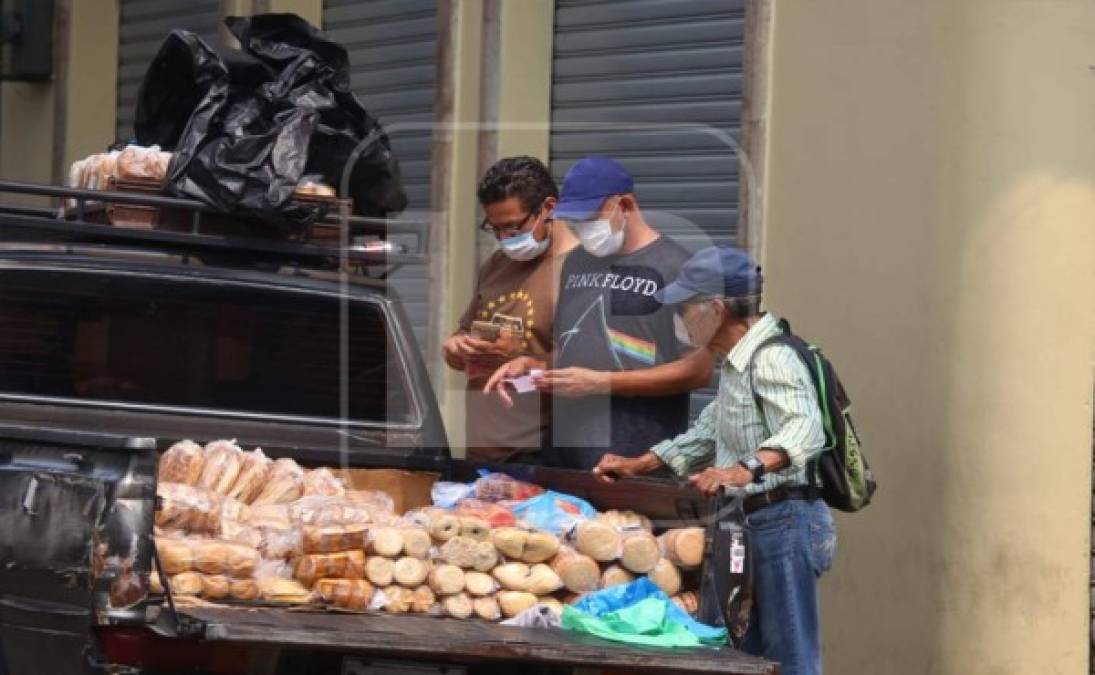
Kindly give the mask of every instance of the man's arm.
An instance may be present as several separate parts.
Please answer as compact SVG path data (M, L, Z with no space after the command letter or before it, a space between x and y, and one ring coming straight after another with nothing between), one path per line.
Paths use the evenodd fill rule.
M693 425L688 430L674 438L662 442L656 445L648 452L638 458L628 458L606 453L592 473L607 482L611 482L616 478L649 473L663 466L667 466L678 475L682 476L686 475L695 468L713 462L716 453L717 415L718 400L714 400L705 407Z
M715 357L712 351L705 347L695 349L676 361L648 368L623 371L597 371L585 368L574 367L547 371L537 385L542 389L560 396L578 397L599 394L608 394L630 396L655 396L687 392L706 386L709 382Z

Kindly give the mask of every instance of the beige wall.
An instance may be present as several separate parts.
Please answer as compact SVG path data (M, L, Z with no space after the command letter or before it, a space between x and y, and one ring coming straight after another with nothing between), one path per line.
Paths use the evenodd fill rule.
M861 514L839 518L841 545L834 572L823 581L826 664L830 673L1087 673L1095 279L1095 58L1095 4L1085 0L1024 1L1014 0L775 0L765 245L770 307L829 350L850 387L858 423L881 482L876 504Z

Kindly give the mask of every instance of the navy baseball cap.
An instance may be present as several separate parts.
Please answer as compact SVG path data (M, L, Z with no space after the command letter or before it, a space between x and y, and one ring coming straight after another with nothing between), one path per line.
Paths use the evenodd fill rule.
M572 221L581 221L591 219L601 207L606 198L614 195L630 193L634 191L634 181L629 172L615 160L606 157L593 155L583 158L571 167L564 178L560 198L554 210L554 217Z
M676 280L659 291L655 297L664 304L675 305L697 297L725 297L729 298L761 294L763 283L761 269L750 255L744 251L730 246L714 246L699 250L681 267Z

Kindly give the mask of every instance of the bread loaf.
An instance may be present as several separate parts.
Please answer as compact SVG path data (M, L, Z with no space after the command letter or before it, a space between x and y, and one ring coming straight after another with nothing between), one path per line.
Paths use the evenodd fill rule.
M312 594L300 583L291 579L276 577L265 577L258 580L258 584L262 599L269 601L296 604L302 604L310 601Z
M375 585L379 587L390 586L393 582L393 561L388 558L380 556L371 556L367 559L365 570L366 578Z
M497 562L497 552L493 544L488 541L480 541L461 535L451 539L443 545L439 553L444 561L465 569L473 569L484 572L493 569Z
M403 550L404 546L404 542L402 534L399 529L392 527L380 527L372 530L370 536L371 540L370 545L371 550L374 554L392 558L399 556Z
M368 581L357 579L323 578L316 581L314 591L319 600L325 604L344 609L362 611L368 608L374 592L374 588Z
M659 542L663 556L682 569L694 569L700 566L703 561L705 538L705 531L699 527L689 527L691 528L673 529L666 532L659 537Z
M466 590L470 595L477 596L486 596L493 595L499 588L498 584L490 574L474 571L468 571L464 573L464 582Z
M269 470L266 483L252 504L280 504L294 501L302 496L304 471L295 461L289 458L282 458L275 461Z
M227 495L237 480L242 466L243 452L234 442L221 440L211 442L205 446L205 460L202 472L197 485L221 495Z
M363 579L365 575L365 556L361 550L324 554L307 554L298 558L295 562L293 576L305 586L310 588L319 578L330 577L334 578Z
M563 587L563 582L557 573L548 565L542 563L538 563L531 566L527 580L526 590L538 596L542 596L553 593Z
M629 571L641 574L649 572L661 557L660 545L653 535L643 529L624 531L621 538L621 547L620 564Z
M342 481L334 475L329 468L324 467L306 471L303 480L303 490L304 496L317 496L340 497L344 496L346 491Z
M429 571L428 564L419 559L407 556L399 559L393 564L393 577L395 582L406 587L413 588L421 585L425 581Z
M413 599L413 592L409 589L397 585L393 585L382 589L387 601L384 607L385 611L392 613L405 613L411 610Z
M202 588L201 595L204 599L211 600L219 600L228 597L230 588L230 581L228 577L221 575L204 575L202 578Z
M572 592L579 593L595 590L599 583L601 574L599 566L592 558L567 547L560 547L560 551L552 561L552 567L562 580L566 588Z
M338 526L304 526L302 534L303 548L305 553L328 553L352 550L364 550L369 529L367 525L340 525Z
M581 521L573 532L572 543L578 551L587 555L595 560L604 562L614 560L619 557L621 540L619 529L598 520L593 519Z
M437 602L435 594L429 586L425 585L421 585L413 589L412 593L411 608L414 613L426 613L430 611Z
M419 527L405 527L400 530L403 543L403 554L414 558L427 559L429 555L432 544L431 538L427 530Z
M493 569L492 574L502 587L507 590L526 591L528 588L530 569L525 563L513 562L499 565Z
M227 492L227 496L248 504L254 501L265 486L272 462L264 454L261 449L257 448L253 451L243 455L239 474L235 482Z
M530 608L537 604L538 598L531 593L523 591L510 591L504 590L498 592L495 596L501 609L502 614L509 618L513 617Z
M204 452L201 446L187 439L174 444L163 454L160 460L158 470L158 483L177 483L195 486L201 475L204 462Z
M489 596L477 597L472 600L472 608L475 615L479 618L489 621L498 621L501 617L501 610L495 597L491 595Z
M649 518L644 515L628 510L617 510L613 509L604 512L598 515L597 519L609 525L621 530L628 529L641 529L649 532L653 532L653 525Z
M666 558L662 558L648 574L648 578L653 582L667 595L671 597L678 594L681 589L681 576L675 565Z
M449 595L443 598L441 602L444 613L448 616L453 618L464 619L469 618L473 612L473 602L466 593L460 592L455 594Z
M491 532L492 541L499 552L508 559L515 560L519 560L522 558L529 535L529 531L515 527L503 527L495 529Z
M227 569L230 552L229 548L232 544L211 540L195 540L191 545L194 557L194 569L199 572L211 575L217 575L225 573Z
M229 596L236 600L247 601L251 601L259 599L261 595L258 584L254 579L229 579Z
M485 520L475 517L465 516L459 518L460 524L460 535L468 537L477 541L489 541L491 537L491 531L490 524Z
M607 588L618 585L629 583L635 579L633 574L619 565L609 565L604 570L601 576L600 584L600 588Z
M524 562L531 563L539 563L548 561L556 555L559 549L560 543L558 538L550 533L542 531L531 531L525 546L524 552L521 558Z
M165 574L173 575L193 570L194 554L189 544L185 540L160 537L155 537L155 543L156 551Z
M459 567L449 564L443 564L433 567L428 576L428 581L431 588L439 595L444 596L453 595L462 592L465 587L465 573Z
M293 527L290 517L289 505L283 504L269 504L252 504L249 509L249 517L248 524L254 527L268 527L287 531Z
M227 543L227 558L225 564L225 573L234 578L247 578L253 576L261 559L260 555L256 549L246 546Z
M203 586L202 575L195 572L184 572L170 576L170 591L173 595L182 596L196 596L201 594Z
M154 521L155 525L165 529L185 530L194 533L216 533L220 528L221 498L213 492L181 483L158 483L156 493L159 498L159 509L155 512Z

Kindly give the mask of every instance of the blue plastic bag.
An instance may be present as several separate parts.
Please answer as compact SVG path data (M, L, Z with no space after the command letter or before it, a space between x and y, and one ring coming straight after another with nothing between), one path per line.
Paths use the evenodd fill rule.
M572 607L577 610L595 617L602 617L608 614L636 604L641 601L652 598L665 602L665 619L681 625L701 642L707 644L720 644L725 643L727 635L725 628L717 628L698 622L678 606L658 587L645 576L629 583L615 586L587 594Z
M548 491L525 501L511 508L515 517L526 521L535 527L560 535L572 529L579 521L596 517L598 512L586 501L576 497L552 491Z

